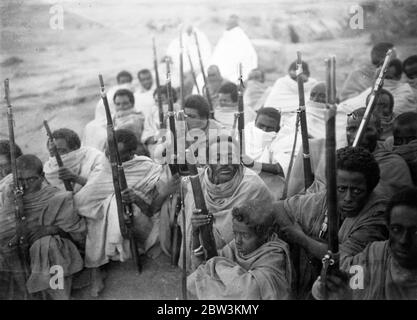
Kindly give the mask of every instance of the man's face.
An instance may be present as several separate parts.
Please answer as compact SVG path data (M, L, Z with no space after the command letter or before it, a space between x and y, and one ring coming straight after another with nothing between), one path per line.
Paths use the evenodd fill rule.
M416 79L417 77L417 63L413 63L415 64L410 64L406 65L404 69L404 73L406 74L409 79Z
M161 96L162 103L163 105L167 105L168 103L168 99L166 94L164 93L163 93L159 96ZM158 105L158 96L156 93L154 96L155 105L159 106Z
M121 161L124 162L131 160L133 156L133 154L131 151L127 150L124 143L118 142L118 149Z
M310 94L310 100L315 102L322 103L326 103L326 93L322 91L318 90L312 90Z
M390 105L390 99L388 95L384 94L380 95L379 95L376 101L375 108L375 113L379 115L379 117L388 117L392 115L392 109Z
M120 142L118 142L117 146L121 161L124 162L128 161L132 159L134 154L133 152L127 150L124 143ZM108 144L106 141L105 149L105 153L106 157L110 160L110 153L109 149Z
M184 112L186 116L186 122L188 130L197 129L202 129L202 130L206 128L208 123L208 119L204 118L201 117L196 109L186 108L184 108Z
M396 80L399 80L398 76L396 74L396 68L394 66L390 66L389 68L388 66L385 76L386 79Z
M115 99L116 112L129 110L129 109L133 108L133 105L129 99L130 98L126 95L117 95Z
M380 129L378 129L376 125L375 120L371 118L368 124L360 142L359 146L366 148L369 152L373 152L375 150L380 134ZM346 131L348 145L352 147L357 132L359 128L362 117L358 117L348 116Z
M260 239L251 228L248 227L244 222L240 222L235 219L234 218L232 226L236 247L237 251L240 256L244 256L249 254L258 248L264 243L265 239Z
M276 120L266 115L262 114L257 117L255 124L256 127L266 132L278 132L280 128L279 125Z
M340 214L344 217L353 217L357 216L364 206L368 198L368 190L365 177L362 173L342 170L337 170L337 194L338 210Z
M220 73L217 67L212 66L208 68L207 74L207 78L208 82L215 82L219 80L222 80Z
M6 155L2 154L0 154L0 180L2 179L9 174L10 174L11 170L10 160L8 159Z
M229 94L219 93L219 104L221 108L233 108L233 107L237 108L237 102L234 102L231 97L231 94Z
M28 169L18 169L18 180L20 184L23 188L25 194L29 194L34 193L40 190L42 186L43 178L43 177L34 170Z
M398 146L405 145L412 141L417 139L417 128L412 124L400 125L395 122L394 121L393 132L394 142L394 146Z
M68 146L67 142L62 138L57 138L59 139L54 139L55 145L57 149L59 155L64 155L72 151ZM55 156L50 141L48 141L48 146L49 152L51 157Z
M153 83L153 79L151 73L140 73L139 76L139 80L142 86L145 90L150 90L152 87Z
M415 208L403 205L399 205L392 208L391 213L389 227L389 243L394 259L403 267L413 269L417 267L417 213Z
M127 82L127 84L132 82L132 79L128 76L120 76L118 79L118 83L119 85L124 84L126 84Z
M221 164L222 159L221 155L227 151L222 149L220 153L218 151L218 144L215 143L210 146L209 150L210 154L209 160L214 153L216 156L217 163L210 163L209 166L211 173L211 179L212 183L217 184L221 184L230 181L235 175L239 168L239 164L233 164L234 161L237 162L236 159L233 159L232 148L232 143L228 143L227 164Z

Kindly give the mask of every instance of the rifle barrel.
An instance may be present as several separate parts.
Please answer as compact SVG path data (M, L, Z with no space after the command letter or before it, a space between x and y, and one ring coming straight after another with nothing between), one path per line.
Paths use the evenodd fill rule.
M200 65L200 67L204 83L205 93L206 91L206 96L210 109L210 118L213 119L214 119L214 113L213 104L211 99L210 90L209 90L206 76L204 66L202 59L199 43L198 37L196 32L194 30L194 36L198 54Z
M176 125L175 120L174 107L173 98L171 93L172 89L171 82L171 77L169 61L166 59L167 76L166 83L167 88L168 110L168 114L169 124L170 128L173 147L173 163L171 163L171 158L169 162L172 175L179 173L179 170L177 160L177 152L178 154L177 142Z
M242 65L243 64L239 63L238 68L238 76L239 74L238 81L238 111L237 115L238 119L238 132L239 136L240 152L240 157L242 160L242 158L245 153L244 129L244 108L243 93L244 89L242 71Z
M327 109L328 107L326 126L326 169L327 191L328 225L328 239L329 245L328 247L333 256L337 254L339 250L339 241L338 237L339 227L339 216L337 208L337 197L336 166L336 134L335 130L336 104L336 90L335 67L335 57L331 56L326 62ZM338 261L336 260L332 268L338 268Z
M371 94L368 104L367 102L365 113L363 117L353 143L353 147L358 146L362 138L370 119L375 103L376 98L380 91L383 85L384 80L387 69L392 56L393 50L389 49L386 54L383 64L376 80L375 81Z
M52 150L52 151L57 162L58 167L60 168L64 166L62 159L58 151L54 141L54 138L51 131L48 123L47 120L44 120L43 123L47 133L47 135L51 144ZM66 190L72 192L73 190L73 188L71 182L68 180L63 180L64 185Z
M301 52L297 51L297 68L296 72L297 76L298 94L299 98L299 106L298 111L300 119L301 135L302 138L303 156L304 181L305 189L306 190L310 187L314 180L314 177L311 169L310 152L309 147L308 132L306 115L305 108L304 83L304 81L302 77L303 73L302 65Z
M16 159L16 148L14 130L14 123L12 107L10 102L9 93L10 93L9 86L9 81L7 78L4 82L5 94L5 98L7 106L7 113L9 132L10 160L12 170L13 184L13 191L15 207L16 235L17 243L16 242L20 266L23 271L23 278L21 282L25 284L31 273L31 270L29 262L29 246L25 236L27 233L27 227L26 218L24 213L23 196L23 189L19 182ZM32 297L24 287L24 298L25 300ZM18 278L22 277L19 273Z
M129 240L131 250L134 262L139 272L141 272L141 266L138 255L135 239L133 233L134 225L132 204L123 204L121 192L128 187L122 163L118 149L118 144L116 139L115 132L105 89L102 75L99 75L99 79L101 88L101 96L105 108L107 120L107 140L112 173L112 177L117 209L120 230L123 237Z
M154 66L155 78L157 90L157 94L158 108L159 118L160 128L165 128L163 109L162 103L162 99L160 89L160 81L158 68L157 51L156 52L155 38L152 38L153 46L153 51L154 61L153 59Z

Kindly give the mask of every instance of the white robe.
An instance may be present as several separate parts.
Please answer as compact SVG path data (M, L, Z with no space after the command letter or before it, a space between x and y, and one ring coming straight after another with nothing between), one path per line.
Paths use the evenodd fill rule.
M194 34L189 35L185 32L182 33L183 49L183 69L185 73L191 71L191 69L187 54L187 51L190 56L194 70L197 76L200 72L200 65L198 51L197 46L195 40ZM194 27L193 29L196 33L198 38L199 46L203 64L206 69L208 68L208 62L212 52L212 48L210 43L206 35L201 31ZM179 37L178 37L171 41L167 49L166 55L171 57L173 64L173 68L176 68L175 72L179 74L179 69L180 45L180 41Z
M296 115L294 114L292 119L293 121L293 126L283 126L272 141L266 141L259 133L260 131L256 130L254 122L252 122L245 126L245 140L246 154L256 161L271 164L279 163L284 171L284 174L287 174L288 167L291 159L291 155L294 142L295 130L295 119ZM299 130L297 138L296 152L301 145L301 135ZM295 152L294 158L296 156Z
M153 97L153 93L155 89L155 85L153 85L151 89L147 90L146 90L142 87L139 89L134 93L135 103L135 110L139 112L141 112L146 116L147 113L149 113L153 106L155 102Z
M415 96L413 90L409 84L394 80L388 80L384 80L383 88L389 91L393 95L394 101L394 107L393 112L398 115L407 112L417 112L417 104ZM357 96L349 99L345 101L340 104L340 110L346 114L352 112L356 109L362 107L366 107L366 100L367 96L372 92L372 88L368 88Z
M221 106L214 108L214 117L216 121L217 121L228 130L232 130L235 122L235 114L238 112L237 107L219 107ZM251 122L255 120L256 116L256 113L250 108L245 108L244 113L244 123L246 124ZM236 125L235 129L237 130L237 119L235 125Z
M209 65L216 65L218 66L223 77L231 81L236 82L238 78L238 67L239 63L242 63L242 74L244 82L248 78L249 72L258 67L258 59L257 54L250 40L243 30L239 27L236 27L225 31L219 40L213 52Z
M271 91L265 102L265 107L271 107L281 111L281 113L286 113L296 111L299 105L298 88L297 82L288 75L277 79L273 86ZM317 80L310 78L304 84L304 89L305 99L307 100L310 95L311 89L317 84Z
M67 154L61 156L64 166L76 174L86 179L88 179L90 175L93 171L98 169L105 157L103 153L91 147L80 147L82 148L73 151ZM48 182L64 191L65 189L63 181L58 178L58 166L55 157L50 157L48 161L44 165L45 178L49 181ZM81 185L77 184L73 184L74 193L78 192L82 187Z

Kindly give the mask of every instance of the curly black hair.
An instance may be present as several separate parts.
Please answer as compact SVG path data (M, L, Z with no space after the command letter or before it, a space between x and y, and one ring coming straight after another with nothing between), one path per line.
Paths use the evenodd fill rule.
M67 144L69 149L72 151L79 149L81 146L81 142L79 137L77 133L74 131L70 129L66 128L61 128L52 132L52 135L54 139L63 139L65 140Z
M264 201L256 200L248 200L239 206L232 209L232 213L233 219L244 223L256 234L258 238L262 238L266 236L270 236L274 231L274 214L273 207L271 203L265 203Z
M344 170L354 172L358 172L364 175L367 185L368 193L371 193L379 182L380 178L380 170L378 164L373 156L370 152L365 149L361 147L353 147L349 146L337 150L337 159L336 164L338 170Z

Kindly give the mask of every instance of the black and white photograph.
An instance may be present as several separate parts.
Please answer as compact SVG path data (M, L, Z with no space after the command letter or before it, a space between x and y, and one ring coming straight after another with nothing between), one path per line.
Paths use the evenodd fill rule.
M404 0L0 0L0 300L152 300L140 308L154 319L165 315L176 319L243 315L257 317L273 306L259 300L386 300L417 300L417 0Z

